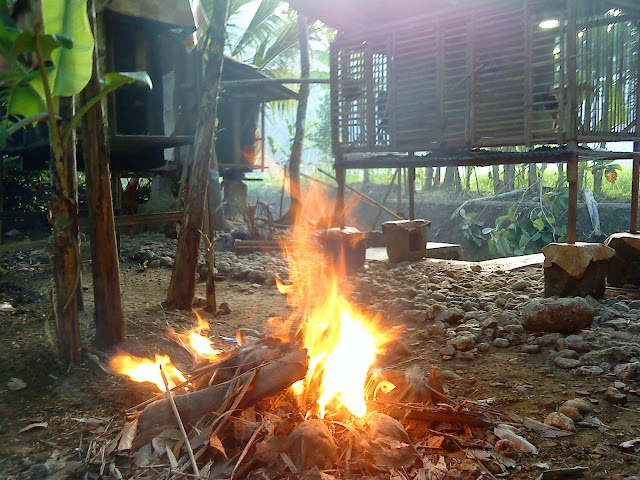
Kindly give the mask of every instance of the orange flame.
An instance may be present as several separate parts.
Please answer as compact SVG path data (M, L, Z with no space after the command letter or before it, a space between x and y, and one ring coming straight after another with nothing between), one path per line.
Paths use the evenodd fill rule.
M198 323L198 326L182 334L173 331L169 333L187 350L195 357L210 360L215 360L222 351L212 347L213 342L208 338L202 335L203 332L208 332L210 329L208 322L201 317L198 313L194 312Z
M365 393L370 368L384 344L390 340L390 335L380 329L377 318L362 313L348 301L350 291L345 280L345 264L330 265L318 258L321 254L312 220L331 216L331 206L318 191L312 188L302 196L305 200L301 205L290 244L294 248L285 248L289 265L291 285L276 282L278 289L298 311L292 318L302 317L303 342L309 353L309 368L306 377L292 386L293 392L304 401L315 400L319 416L323 417L329 411L336 411L344 406L353 416L362 417L367 413Z
M134 381L141 383L146 382L154 383L160 391L166 391L159 367L161 365L166 375L168 384L170 389L174 388L177 384L185 382L187 380L180 370L172 364L169 356L163 355L155 355L155 361L147 358L136 357L125 353L114 356L110 361L109 366L116 372L127 376Z

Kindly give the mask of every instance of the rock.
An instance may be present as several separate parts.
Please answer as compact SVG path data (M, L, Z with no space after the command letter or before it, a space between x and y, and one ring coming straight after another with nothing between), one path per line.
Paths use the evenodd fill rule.
M525 281L522 280L518 280L520 281L516 281L511 287L511 291L521 291L529 287L529 283Z
M532 332L549 332L574 333L588 327L592 324L595 313L587 301L582 298L577 297L575 298L563 298L555 299L551 298L537 299L530 302L524 307L521 316L521 324L528 330Z
M475 340L473 336L469 335L460 335L452 340L451 342L455 349L464 352L471 350L475 347Z
M627 395L620 392L617 388L613 387L609 387L605 393L605 400L613 404L617 405L621 405L627 403Z
M446 330L445 326L443 322L437 321L432 324L428 325L427 328L428 333L433 336L444 336L446 332Z
M174 259L168 256L161 256L160 259L161 266L166 267L172 268L174 264Z
M573 359L559 356L554 359L554 363L558 368L565 369L572 369L576 368L582 364L579 359Z
M565 415L575 422L583 421L583 416L578 409L574 406L564 404L566 405L562 405L558 411L558 413Z
M11 229L2 235L8 238L17 238L22 237L22 233L19 230L15 229Z
M555 412L551 412L546 418L544 422L545 424L559 428L565 431L575 432L575 425L573 420L567 416L561 413Z
M490 317L483 321L481 325L482 330L483 329L496 329L498 328L498 324L497 320L493 317Z
M577 359L581 356L576 351L568 349L560 350L557 354L558 357L561 357L571 359Z
M576 408L581 414L590 413L594 411L594 407L589 401L579 398L576 398L565 401L563 405L566 406L570 406Z
M479 264L475 263L469 266L470 270L474 272L481 272L482 270L482 266Z
M455 355L456 351L455 347L452 345L448 345L446 346L440 350L440 354L443 356L451 356Z
M490 349L490 344L485 342L481 342L483 343L479 343L477 347L477 350L482 353L488 352Z
M614 369L614 374L619 378L627 380L633 380L637 379L640 375L640 362L634 362L632 363L626 363L617 365Z
M231 310L227 302L222 302L218 307L218 313L223 314L227 314L231 313Z
M506 348L510 346L509 340L508 340L505 338L496 338L493 343L494 346L498 348Z
M425 311L413 309L409 309L402 312L402 318L408 322L417 323L422 323L426 321Z
M575 374L581 376L598 376L605 372L604 371L601 367L597 366L580 366L575 370Z
M464 352L459 352L456 356L457 359L464 361L470 362L475 360L475 353L472 351L462 351Z
M436 317L435 321L441 321L448 324L452 325L460 323L463 318L464 318L465 312L458 308L451 308L444 311Z
M445 311L447 307L444 305L440 303L436 303L436 304L431 305L426 309L425 314L425 319L428 320L432 320L437 319L437 318L441 313Z
M542 347L551 347L556 345L560 337L560 333L549 333L537 338L537 343Z
M520 353L531 354L535 354L540 353L541 350L539 345L535 344L530 344L526 345L522 345L519 349Z
M460 381L463 377L457 374L451 370L442 370L438 373L441 378L442 379L446 382L454 383Z
M585 353L591 350L591 346L585 339L585 338L579 335L570 335L564 338L559 338L556 344L556 349L560 350L565 349L569 349L574 350L580 353Z
M588 364L597 364L603 361L613 364L629 363L632 357L638 355L640 352L640 348L635 344L624 344L597 350L593 350L587 353L582 356L583 363Z
M161 263L160 259L155 258L157 259L152 260L147 264L147 268L152 269L156 269L160 268L161 264Z
M447 296L440 292L435 292L431 294L431 299L437 302L444 302L447 300Z

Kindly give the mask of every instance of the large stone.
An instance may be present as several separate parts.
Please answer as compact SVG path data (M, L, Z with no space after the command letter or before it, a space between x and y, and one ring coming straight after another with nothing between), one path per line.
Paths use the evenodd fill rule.
M452 344L455 348L457 350L464 352L471 350L475 347L475 338L471 335L460 335L452 340Z
M532 332L549 332L574 333L591 326L595 313L589 305L587 301L581 298L561 298L559 299L537 299L530 302L523 308L521 319L521 324L528 330Z
M451 308L442 312L436 319L436 321L441 321L452 325L460 323L463 320L465 313L464 311L458 308Z

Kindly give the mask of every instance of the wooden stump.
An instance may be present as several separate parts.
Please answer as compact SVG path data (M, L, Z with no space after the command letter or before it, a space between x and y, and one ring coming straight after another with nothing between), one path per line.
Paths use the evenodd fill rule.
M606 285L605 281L607 273L607 260L590 263L586 270L584 275L580 278L576 278L572 276L560 267L555 264L544 268L544 297L556 296L565 297L578 296L582 297L589 296L600 298L604 296Z
M412 261L416 261L424 258L426 254L427 236L427 228L431 222L426 220L403 220L397 221L385 222L382 226L388 258L391 262Z
M622 233L617 233L610 236L604 244L615 250L616 254L609 262L608 267L607 281L609 285L619 287L626 285L640 285L640 234Z
M541 249L545 255L544 268L544 293L545 297L554 296L583 296L604 297L608 261L616 254L614 250L604 245L591 243L571 244L564 244L552 243Z
M346 273L350 273L363 267L365 263L367 243L364 234L352 227L346 227L342 229L338 228L331 228L324 234L322 239L324 247L324 252L327 260L340 269L344 267L346 269Z

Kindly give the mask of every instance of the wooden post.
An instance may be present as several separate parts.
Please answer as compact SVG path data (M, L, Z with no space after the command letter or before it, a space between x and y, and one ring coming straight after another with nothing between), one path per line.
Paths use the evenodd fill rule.
M337 223L340 228L344 228L345 224L344 211L345 201L344 203L345 195L346 173L346 168L335 166L336 173L337 189L335 211L335 215Z
M634 154L633 157L632 182L631 200L630 223L629 229L631 233L637 233L638 221L639 188L640 178L640 154ZM636 141L634 144L634 152L640 151L640 141Z
M190 177L188 199L178 241L174 266L166 299L164 305L168 308L176 308L191 310L194 295L202 227L205 202L207 198L207 189L210 166L212 162L212 153L215 149L214 134L217 112L217 98L221 79L226 22L229 8L229 0L214 0L214 16L207 33L208 38L207 47L208 58L205 73L194 144L194 160Z
M569 200L567 226L567 243L574 244L577 238L577 221L578 175L578 151L573 151L567 163L567 178L569 186Z
M125 337L125 325L121 299L119 263L115 230L112 198L108 166L109 158L109 148L105 128L102 103L98 102L83 116L83 144L87 189L88 217L91 245L92 268L95 308L96 342L100 345L110 346L123 341ZM92 78L80 95L84 104L100 91L100 78L97 43L94 47ZM95 23L95 10L94 1L89 1L88 6L88 15L94 38L97 38Z
M409 167L408 170L408 179L409 201L409 219L414 221L415 217L415 167Z

